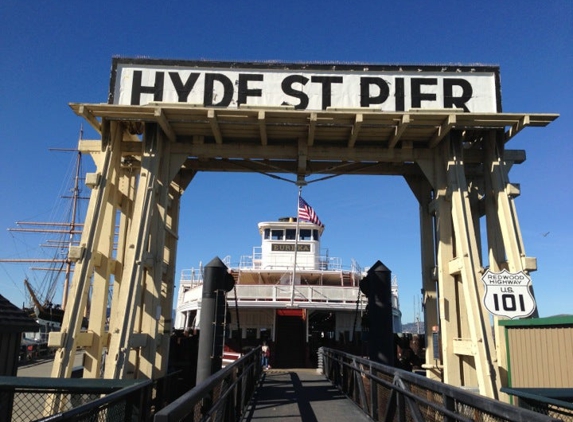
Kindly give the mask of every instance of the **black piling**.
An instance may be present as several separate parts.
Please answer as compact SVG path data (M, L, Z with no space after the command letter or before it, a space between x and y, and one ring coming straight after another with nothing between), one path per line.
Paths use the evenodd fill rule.
M391 271L383 264L378 260L369 270L366 275L360 282L360 290L368 297L369 331L369 358L374 361L387 365L394 366L395 354L395 349L393 327L391 276Z
M199 327L200 331L197 361L197 370L196 383L198 384L222 368L222 364L224 340L226 308L226 300L225 293L231 290L234 286L234 280L225 264L217 257L216 257L205 266Z

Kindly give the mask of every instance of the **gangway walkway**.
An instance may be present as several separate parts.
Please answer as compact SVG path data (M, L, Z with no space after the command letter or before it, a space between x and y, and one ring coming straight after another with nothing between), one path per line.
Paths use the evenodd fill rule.
M262 371L260 346L239 359L211 376L156 413L153 422L166 422L177 421L264 422L268 420L316 422L325 421L369 421L392 422L406 420L415 422L442 421L471 422L477 420L504 422L553 422L560 419L507 404L418 375L343 352L327 348L320 348L318 368L306 369L274 369Z
M249 422L273 420L315 422L330 421L351 421L356 422L372 420L352 401L337 389L323 374L317 373L317 369L271 369L263 374L261 382L255 393L251 402L245 413L244 421Z

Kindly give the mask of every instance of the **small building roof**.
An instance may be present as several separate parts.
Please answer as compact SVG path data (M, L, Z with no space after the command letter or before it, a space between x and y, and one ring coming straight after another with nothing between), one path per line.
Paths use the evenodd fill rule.
M0 333L28 332L33 331L39 331L39 324L22 310L14 305L0 294Z

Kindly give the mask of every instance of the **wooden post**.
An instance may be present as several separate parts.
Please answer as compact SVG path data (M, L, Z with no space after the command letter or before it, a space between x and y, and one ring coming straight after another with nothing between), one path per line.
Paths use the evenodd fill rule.
M494 346L491 327L489 320L489 314L485 309L482 301L484 289L481 279L482 269L479 250L477 245L473 214L477 210L472 210L469 199L468 187L464 171L462 143L458 131L452 131L452 146L447 168L448 182L448 188L451 192L452 212L452 218L456 244L455 251L456 255L449 266L450 274L455 277L461 291L458 303L466 306L459 306L456 313L460 322L461 334L455 341L452 352L463 362L462 368L476 379L480 394L496 399L501 386L497 366L494 362ZM468 376L464 376L465 383Z
M118 299L112 306L111 312L114 316L110 324L110 340L109 351L104 374L104 378L136 378L139 361L138 349L145 346L148 339L147 332L135 332L134 329L141 327L135 323L140 320L145 309L142 309L143 285L147 271L153 263L153 256L149 249L151 222L152 214L157 202L156 193L157 177L161 159L161 140L157 135L156 125L147 125L143 139L144 149L138 183L136 189L132 218L124 246L126 251Z
M439 326L437 283L437 278L435 272L436 267L435 240L435 226L434 228L435 217L432 186L426 179L417 177L405 176L406 180L419 203L420 233L421 248L422 292L424 319L426 337L426 350L425 367L427 376L432 379L441 380L441 370L433 355L434 347L434 337L431 335L433 327ZM431 163L426 163L420 165L428 168Z

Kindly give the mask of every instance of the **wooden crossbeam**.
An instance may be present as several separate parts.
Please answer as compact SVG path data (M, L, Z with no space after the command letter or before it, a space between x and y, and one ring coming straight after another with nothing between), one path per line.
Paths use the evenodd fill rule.
M351 135L348 141L348 147L350 148L354 147L355 143L360 131L361 126L363 122L363 114L361 113L357 113L355 117L355 122L352 128Z
M395 129L394 134L390 140L388 146L388 148L394 148L397 143L407 128L409 123L410 123L410 116L405 114L402 117Z
M506 133L505 136L505 142L507 142L508 141L523 129L530 124L530 117L529 115L525 115L520 119L512 126L510 128Z
M215 111L216 110L210 109L209 108L207 116L213 133L217 144L221 144L224 142L223 141L220 129Z
M428 147L432 148L439 144L442 139L447 135L456 123L457 119L455 114L450 114L444 120L438 129L436 133L430 141Z
M259 129L260 133L261 144L263 145L267 145L268 141L266 127L265 115L265 111L259 111L258 114Z
M177 137L165 115L161 108L156 108L154 112L154 116L156 117L158 123L163 131L167 137L171 142L175 142Z
M101 133L101 124L90 110L88 110L86 106L82 105L80 105L78 109L78 114L85 118L95 130L99 133Z
M308 141L308 145L311 146L314 144L315 131L316 127L317 119L317 113L311 113L310 116L309 120Z
M297 172L297 181L301 183L305 183L304 180L306 175L308 155L308 144L306 139L302 138L298 140L298 149Z

